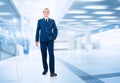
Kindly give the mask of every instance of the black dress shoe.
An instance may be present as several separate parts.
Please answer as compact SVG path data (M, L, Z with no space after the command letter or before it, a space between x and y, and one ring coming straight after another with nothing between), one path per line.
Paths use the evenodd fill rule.
M47 71L43 71L42 74L42 75L46 75L47 73Z
M51 73L50 76L52 77L56 77L58 75L55 73Z

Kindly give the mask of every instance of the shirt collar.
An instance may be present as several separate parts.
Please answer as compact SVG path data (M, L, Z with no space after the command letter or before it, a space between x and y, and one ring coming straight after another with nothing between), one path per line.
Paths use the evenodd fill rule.
M47 19L48 21L49 18L44 17L45 21Z

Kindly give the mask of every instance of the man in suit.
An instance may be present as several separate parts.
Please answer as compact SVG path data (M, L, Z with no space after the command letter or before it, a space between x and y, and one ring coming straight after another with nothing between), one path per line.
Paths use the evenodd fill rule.
M36 37L35 41L36 41L35 43L37 47L39 42L39 38L40 40L40 45L42 57L43 69L45 70L41 73L44 75L46 75L48 71L47 56L47 50L48 48L49 57L49 61L50 75L52 77L57 76L57 74L55 72L55 66L54 62L55 64L54 55L54 41L56 38L58 33L58 29L57 28L54 20L50 18L49 17L50 12L48 8L45 8L43 11L44 18L38 20L38 22L36 32Z

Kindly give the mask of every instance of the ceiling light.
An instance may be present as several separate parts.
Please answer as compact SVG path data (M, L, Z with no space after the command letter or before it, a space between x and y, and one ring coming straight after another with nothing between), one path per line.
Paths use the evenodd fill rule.
M82 24L84 22L69 22L66 24Z
M98 11L93 13L94 14L106 14L104 15L109 14L113 14L115 12L107 11Z
M80 0L78 1L87 2L99 2L104 0Z
M75 21L75 19L63 19L60 21Z
M89 5L91 6L86 6L83 8L88 9L107 9L107 6L101 5Z
M61 24L57 26L63 26L61 27L66 26L70 26L67 24Z
M115 25L115 29L119 29L120 27L119 25Z
M0 2L0 6L3 5L5 4L2 2Z
M73 25L77 27L78 26L84 26L86 25L79 24L77 25Z
M120 22L120 20L107 20L104 22Z
M92 22L89 24L102 24L104 23L98 22Z
M114 16L103 16L99 18L106 19L113 19L117 17Z
M97 24L99 25L94 25L97 26L106 26L106 24Z
M66 13L75 14L73 13L78 14L82 14L86 13L86 11L80 10L79 11L75 10L70 10L72 11L69 11Z
M115 10L120 10L120 7L116 7L118 8L115 8Z
M0 16L6 16L13 15L11 13L7 12L0 12Z
M11 20L15 23L17 23L18 20L15 18L14 18Z
M99 32L105 31L104 30L104 29L100 29Z
M82 15L80 16L74 16L74 18L92 18L92 16L87 16L83 15L85 16Z
M84 20L82 21L91 22L91 21L94 22L99 21L97 20Z

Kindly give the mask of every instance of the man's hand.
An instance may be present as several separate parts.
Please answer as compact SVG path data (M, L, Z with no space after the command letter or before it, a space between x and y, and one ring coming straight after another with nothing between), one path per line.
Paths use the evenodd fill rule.
M35 42L35 44L38 48L38 42Z

